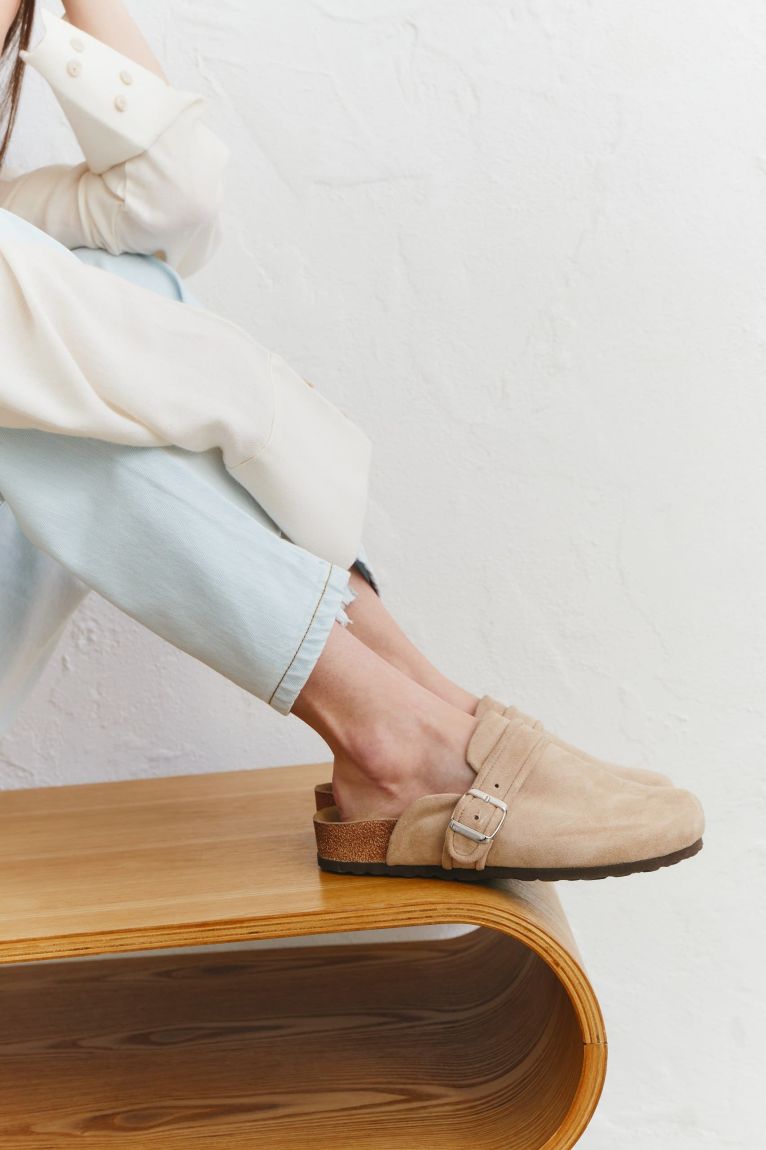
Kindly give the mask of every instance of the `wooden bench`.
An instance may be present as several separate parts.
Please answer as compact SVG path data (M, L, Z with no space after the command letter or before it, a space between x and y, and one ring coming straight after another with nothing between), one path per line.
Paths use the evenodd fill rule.
M387 1150L491 1148L563 1150L574 1145L595 1110L605 1075L606 1045L602 1015L552 884L499 882L473 885L444 881L330 875L317 869L311 817L314 783L328 777L327 764L16 791L0 793L0 962L8 964L0 972L0 1146L5 1150L62 1150L80 1143L94 1149L193 1150L200 1148ZM472 924L480 929L449 937L169 953L168 948L441 923ZM116 957L121 951L157 951L149 956ZM39 963L62 956L79 961Z

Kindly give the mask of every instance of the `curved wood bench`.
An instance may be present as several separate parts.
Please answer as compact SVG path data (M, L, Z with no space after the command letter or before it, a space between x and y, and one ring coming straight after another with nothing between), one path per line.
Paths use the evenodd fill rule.
M606 1044L602 1015L552 884L500 882L481 884L324 874L317 868L311 816L314 784L327 776L327 764L0 793L0 962L11 964L0 971L0 1145L6 1150L59 1150L81 1136L96 1150L274 1146L286 1150L312 1144L323 1150L494 1147L506 1150L563 1150L574 1145L595 1110L605 1076ZM162 948L442 923L473 924L481 929L453 937L174 954ZM126 958L86 958L156 949L158 954ZM63 957L84 961L42 964L37 960Z

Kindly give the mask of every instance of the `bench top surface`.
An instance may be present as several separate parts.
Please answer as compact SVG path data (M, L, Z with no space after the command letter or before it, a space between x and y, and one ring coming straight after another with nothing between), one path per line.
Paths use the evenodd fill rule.
M325 874L318 868L312 820L314 784L330 777L331 767L325 763L0 792L0 962L6 962L435 923L476 923L516 934L536 950L579 957L552 884L500 882L472 884L447 881Z

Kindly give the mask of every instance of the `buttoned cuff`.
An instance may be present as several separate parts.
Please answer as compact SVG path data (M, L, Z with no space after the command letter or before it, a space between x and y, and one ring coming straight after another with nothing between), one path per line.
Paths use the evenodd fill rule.
M145 151L187 107L204 101L200 94L174 88L148 69L133 60L46 10L41 8L40 15L46 28L43 37L32 50L20 52L24 61L46 79L73 129L89 167L94 173L100 173Z

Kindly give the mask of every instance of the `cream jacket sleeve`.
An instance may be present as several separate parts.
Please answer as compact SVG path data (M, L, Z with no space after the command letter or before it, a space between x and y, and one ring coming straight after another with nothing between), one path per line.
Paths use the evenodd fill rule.
M0 183L0 206L28 220L70 248L78 246L97 247L115 253L161 254L182 276L191 274L207 262L220 243L219 211L222 195L222 178L230 150L203 121L204 101L201 95L175 88L143 66L42 8L43 36L30 52L22 53L26 63L45 78L68 119L85 158L83 164L47 166Z
M353 563L361 543L372 444L362 430L289 367L282 358L262 347L242 328L208 310L159 297L104 270L86 265L54 239L83 244L82 229L110 250L145 250L167 245L182 265L191 250L199 257L192 230L176 225L168 204L166 228L154 228L166 211L138 195L127 210L111 190L90 167L80 173L81 185L42 176L39 188L26 200L30 225L5 226L0 218L0 427L35 429L144 447L173 444L194 452L220 448L226 467L294 542L345 568ZM95 167L107 166L117 155L136 149L155 150L160 137L147 146L146 126L116 131L98 91L93 91L93 106L71 105L69 111ZM17 186L17 206L33 185L34 172ZM84 77L86 56L99 41L87 42L75 83ZM192 105L179 111L174 124L196 112Z

